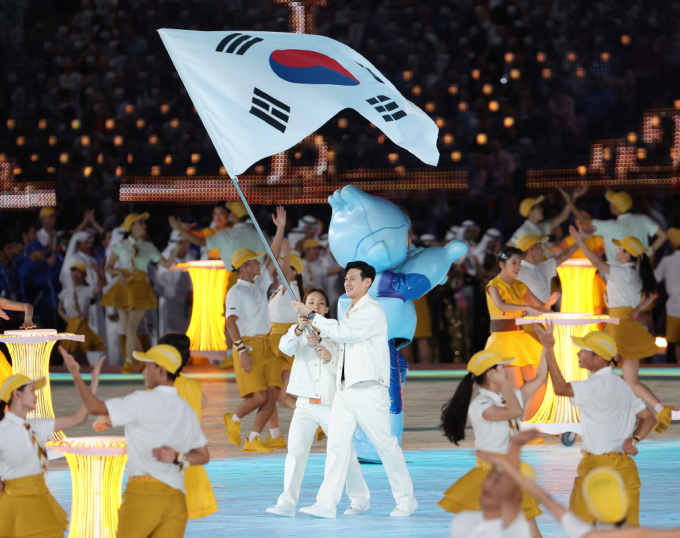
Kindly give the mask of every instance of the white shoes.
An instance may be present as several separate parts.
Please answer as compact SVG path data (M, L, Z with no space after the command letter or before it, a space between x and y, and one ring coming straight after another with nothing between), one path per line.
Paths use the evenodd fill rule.
M294 506L289 506L282 504L277 504L276 506L272 507L266 509L266 512L275 515L285 517L295 517L296 515Z
M418 508L418 504L415 498L411 498L413 499L406 505L398 504L395 509L391 512L390 517L408 517Z
M370 507L370 503L362 504L361 505L352 503L349 507L345 510L344 515L349 516L355 516L360 515L366 512Z
M310 515L316 517L334 519L332 518L336 518L336 512L328 510L321 505L318 502L311 506L300 508L299 512Z

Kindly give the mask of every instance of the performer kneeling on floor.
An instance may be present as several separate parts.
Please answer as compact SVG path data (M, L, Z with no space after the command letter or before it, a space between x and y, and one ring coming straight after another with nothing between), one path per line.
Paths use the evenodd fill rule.
M176 347L161 344L153 347L147 352L134 352L134 359L147 363L143 373L146 390L138 390L124 397L101 401L87 389L79 373L79 365L68 353L63 352L64 361L89 412L96 415L109 415L112 426L124 426L128 457L126 472L129 478L120 508L117 534L118 538L147 538L152 537L179 538L184 535L188 516L186 499L184 469L190 465L206 465L210 458L206 440L195 412L187 402L181 398L173 384L182 369L182 357Z
M288 393L297 396L296 406L290 426L284 476L284 491L280 496L276 506L268 508L266 512L281 516L294 517L308 456L318 427L328 432L332 403L336 390L336 375L339 358L339 345L312 325L315 336L310 335L304 326L310 325L307 316L299 316L297 324L292 325L281 338L279 345L281 352L295 357L290 374ZM356 453L352 448L347 475L346 490L351 502L344 515L360 515L370 507L370 493L363 477ZM322 289L312 289L305 295L304 304L315 313L327 318L329 311L328 297Z

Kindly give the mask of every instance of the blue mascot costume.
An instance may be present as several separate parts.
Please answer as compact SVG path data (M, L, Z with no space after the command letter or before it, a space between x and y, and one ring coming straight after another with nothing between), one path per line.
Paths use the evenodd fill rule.
M403 409L402 386L405 381L408 365L398 350L411 342L416 326L416 313L412 300L421 297L437 285L445 283L450 265L468 251L467 244L457 240L452 241L444 247L417 248L410 246L409 233L409 219L396 205L386 200L367 194L354 185L348 185L328 198L333 211L329 231L329 245L334 258L343 266L352 261L364 261L376 269L376 278L368 293L382 305L387 317L391 364L390 395L391 399L391 422L392 434L396 436L401 444L403 429ZM360 428L353 440L359 461L380 463L379 455ZM341 320L351 300L344 294L338 301L338 316Z

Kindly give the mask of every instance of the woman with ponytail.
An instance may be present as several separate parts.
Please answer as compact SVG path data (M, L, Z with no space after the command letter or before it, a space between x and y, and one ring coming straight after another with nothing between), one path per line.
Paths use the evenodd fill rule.
M638 374L640 359L652 356L659 352L655 339L637 320L638 316L654 299L656 280L648 257L640 240L632 236L612 241L616 247L616 261L621 265L613 265L599 259L584 243L579 232L571 225L569 229L571 235L597 270L608 274L607 287L607 302L610 316L620 318L620 324L606 324L604 330L616 341L618 353L614 360L620 363L624 379L631 387L635 394L656 411L658 420L654 432L661 433L667 429L671 422L673 407L663 405L650 389L639 381Z
M513 390L508 380L509 371L504 366L512 363L515 358L506 358L493 351L485 350L475 354L467 364L468 373L459 384L452 398L443 406L440 425L446 437L457 445L465 436L465 428L468 418L473 428L476 449L507 456L510 438L519 431L519 421L524 413L524 405L547 379L547 361L541 352L536 377L519 388ZM453 513L480 509L479 499L484 481L491 470L491 465L479 458L475 467L451 486L438 504L443 509ZM535 520L542 512L536 499L524 493L522 504L525 517L529 521L534 538L540 536ZM552 325L544 329L537 325L536 332L541 339L547 334L552 335ZM478 386L478 395L472 400L474 385Z

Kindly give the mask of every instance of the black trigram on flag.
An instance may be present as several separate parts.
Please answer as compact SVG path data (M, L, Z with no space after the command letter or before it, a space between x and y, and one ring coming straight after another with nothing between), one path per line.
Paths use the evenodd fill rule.
M384 84L384 81L383 81L370 69L366 67L358 62L356 62L356 63L371 74L374 79L378 82L382 84Z
M230 54L236 52L237 55L243 55L250 47L259 42L263 41L263 39L258 37L252 37L252 36L239 33L232 33L221 40L216 49L217 52L223 52L226 46L229 45L225 52Z
M257 88L254 88L254 94L252 98L252 106L249 112L283 133L285 132L289 118L290 110L289 106L274 98Z
M370 105L374 106L375 110L382 114L383 119L387 122L395 121L400 119L407 115L404 111L400 110L398 105L388 97L383 95L378 96L367 100ZM397 111L391 114L389 113L395 110Z

